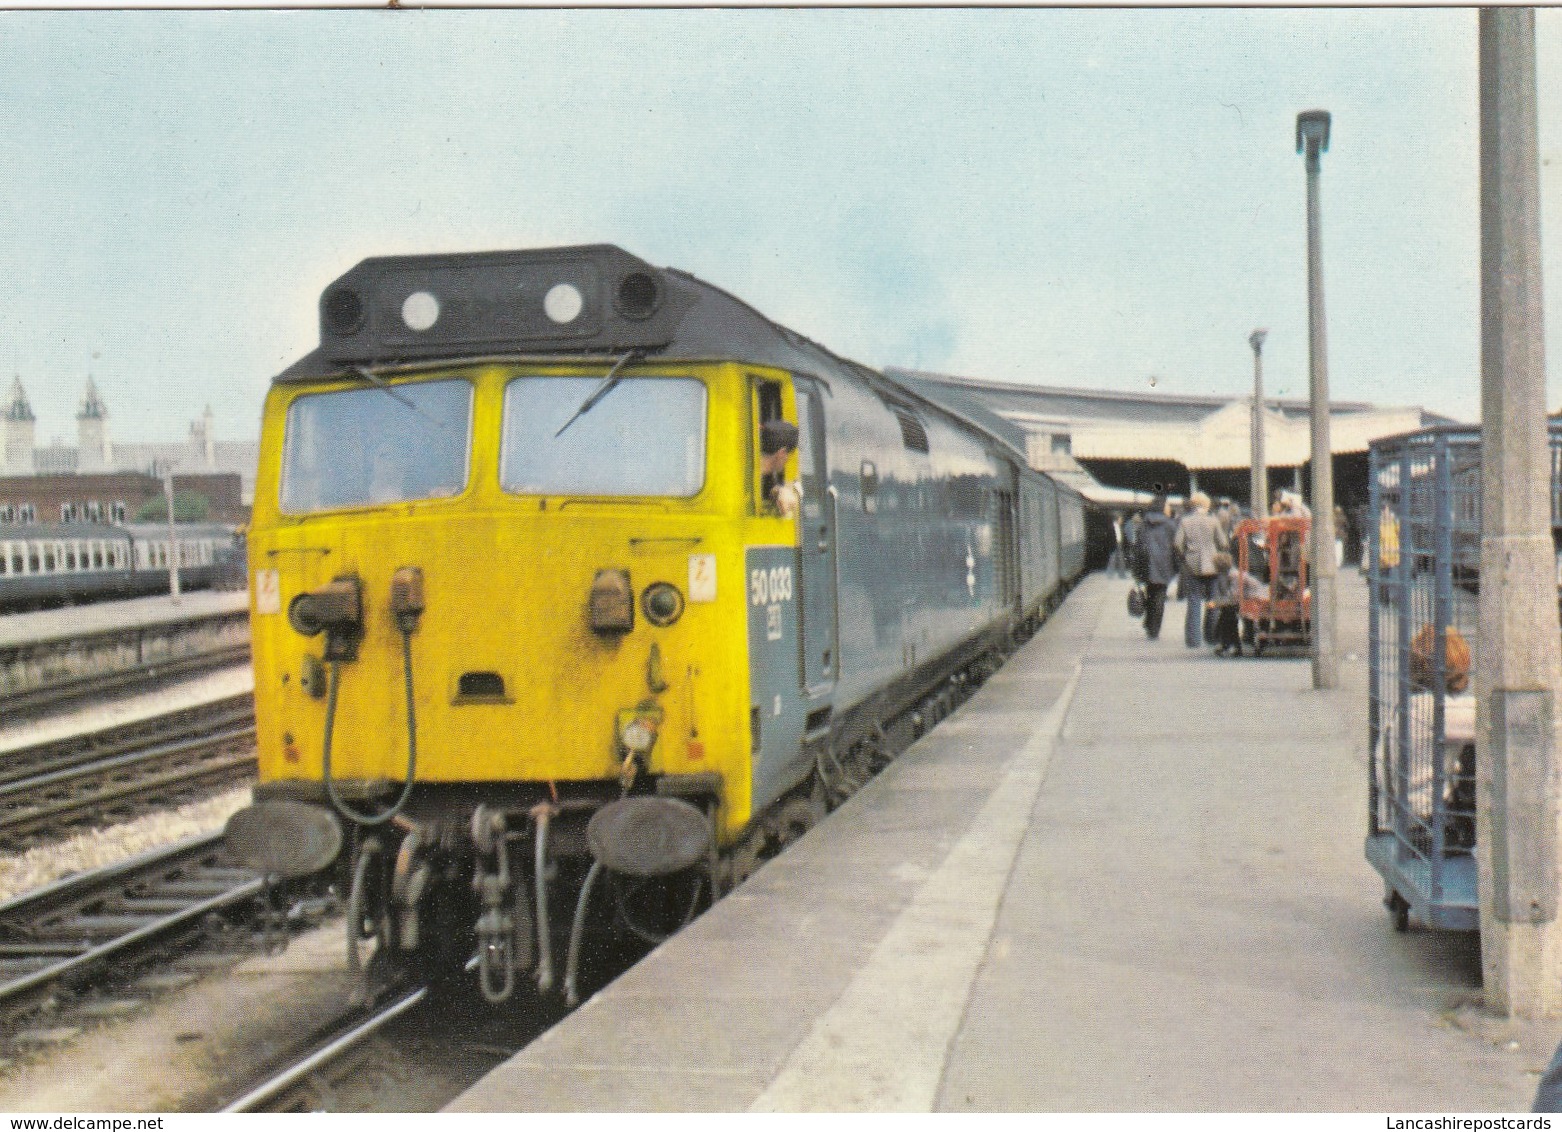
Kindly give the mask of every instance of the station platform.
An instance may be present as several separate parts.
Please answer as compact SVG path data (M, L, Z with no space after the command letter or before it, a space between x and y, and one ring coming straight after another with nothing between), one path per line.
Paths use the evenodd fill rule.
M248 594L244 591L197 591L175 596L167 595L98 602L58 609L0 616L0 649L15 647L193 620L200 620L248 610Z
M1183 605L1170 603L1161 639L1151 642L1125 612L1126 580L1086 578L1031 642L972 698L833 815L736 891L454 1102L450 1111L1148 1111L1449 1112L1527 1111L1562 1024L1500 1020L1481 1009L1479 943L1474 934L1392 930L1379 878L1362 856L1366 819L1366 584L1349 570L1340 574L1341 688L1314 692L1306 656L1225 659L1182 645Z

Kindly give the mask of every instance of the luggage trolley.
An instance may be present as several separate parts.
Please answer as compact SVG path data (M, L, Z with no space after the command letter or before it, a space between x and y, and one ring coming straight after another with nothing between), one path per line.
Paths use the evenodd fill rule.
M1372 442L1369 469L1369 829L1364 853L1383 878L1385 903L1398 930L1406 930L1411 914L1431 928L1477 931L1475 708L1473 689L1480 565L1480 435L1468 427L1438 427ZM1559 525L1559 471L1562 467L1562 427L1551 427L1553 535Z
M1237 525L1233 535L1237 544L1237 565L1241 582L1239 607L1244 639L1250 641L1259 656L1270 645L1309 645L1311 640L1311 617L1308 551L1310 519L1302 515L1245 519Z

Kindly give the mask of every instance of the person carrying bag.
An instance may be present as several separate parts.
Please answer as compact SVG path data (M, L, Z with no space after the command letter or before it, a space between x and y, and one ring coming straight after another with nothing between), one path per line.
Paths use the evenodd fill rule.
M1153 640L1158 638L1164 613L1167 586L1175 575L1173 544L1175 525L1169 515L1166 496L1157 494L1143 519L1133 558L1135 576L1142 590L1144 626L1146 636ZM1134 606L1130 597L1130 612Z

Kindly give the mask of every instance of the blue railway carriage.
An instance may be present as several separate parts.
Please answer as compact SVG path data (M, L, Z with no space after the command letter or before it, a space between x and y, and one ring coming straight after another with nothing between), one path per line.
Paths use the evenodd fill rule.
M166 525L115 526L89 523L45 523L0 528L0 611L20 611L163 593L169 589L170 536ZM219 524L177 524L174 542L181 566L181 587L194 590L211 587L216 569L231 555L234 541L232 529Z
M348 956L374 951L379 966L475 974L489 999L557 990L555 955L569 942L562 990L572 1000L583 934L623 931L654 939L742 880L959 703L1043 619L1085 567L1084 499L1028 465L1014 428L987 412L843 359L688 273L654 267L612 246L367 259L327 287L320 300L320 347L275 377L264 412L253 520L248 532L259 778L254 804L230 821L228 841L238 858L279 876L333 869L347 895ZM768 449L766 438L795 431L796 448Z

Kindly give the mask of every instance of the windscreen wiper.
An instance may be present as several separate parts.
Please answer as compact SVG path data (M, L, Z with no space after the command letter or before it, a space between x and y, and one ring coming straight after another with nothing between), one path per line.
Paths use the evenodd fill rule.
M442 421L426 413L412 400L399 392L380 377L362 365L355 364L348 366L352 371L395 400L440 429L447 429L447 425Z
M574 413L557 431L554 435L555 440L577 420L588 412L611 392L621 379L619 375L624 366L633 360L638 360L644 356L643 351L631 351L627 353L614 364L600 383L579 406Z

